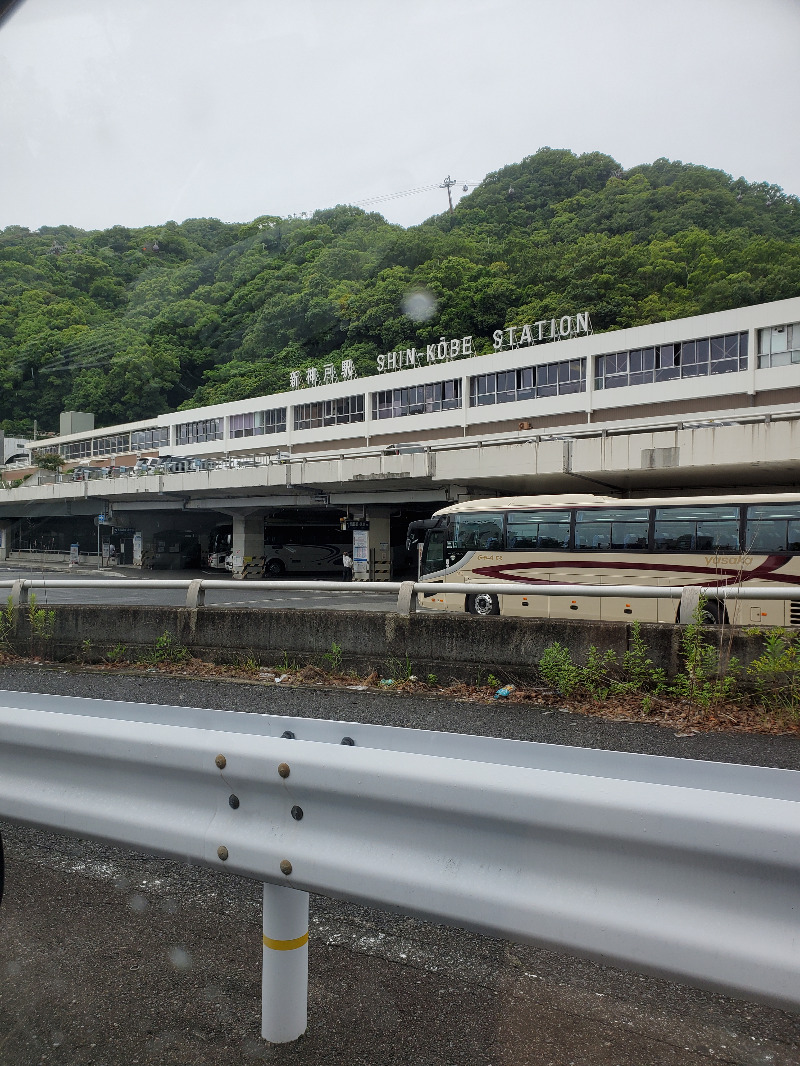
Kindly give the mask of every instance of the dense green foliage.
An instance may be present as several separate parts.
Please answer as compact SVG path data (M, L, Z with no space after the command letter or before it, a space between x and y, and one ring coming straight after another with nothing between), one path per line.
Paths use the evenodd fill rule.
M119 226L91 233L60 225L33 232L12 225L0 233L0 420L8 432L25 433L36 417L41 429L56 429L60 409L95 411L99 425L149 417L168 410L280 391L288 387L288 370L349 357L366 374L378 353L428 343L445 336L475 335L477 352L488 350L493 329L589 309L595 330L618 328L794 296L800 294L800 202L774 186L732 179L722 172L661 159L625 172L609 156L545 149L492 175L449 212L407 230L349 205L315 212L310 218L263 217L243 226L204 218L134 230ZM426 289L436 297L436 312L426 323L415 322L403 313L403 296L416 289Z

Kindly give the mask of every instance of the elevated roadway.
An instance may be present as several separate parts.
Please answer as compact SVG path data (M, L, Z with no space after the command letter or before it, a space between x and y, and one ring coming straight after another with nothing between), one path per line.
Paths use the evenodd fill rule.
M0 558L6 557L7 532L19 521L41 522L54 517L111 515L114 526L140 531L145 548L160 531L187 528L199 535L227 522L231 527L236 577L261 577L264 565L264 521L271 514L324 514L332 529L343 514L367 520L369 571L374 579L388 579L392 574L390 545L398 546L399 526L458 500L488 496L573 492L625 497L741 491L786 491L800 486L800 411L786 403L765 409L738 409L683 421L635 420L570 427L554 433L517 432L478 440L454 437L437 443L332 451L330 441L315 452L279 459L265 455L207 470L73 481L68 475L36 475L19 487L4 490L0 499ZM395 515L394 536L389 521Z
M732 411L697 420L654 423L643 420L587 427L551 434L518 433L477 442L454 439L428 446L333 452L329 450L277 462L255 460L252 465L176 474L153 474L75 482L65 479L7 489L0 500L0 518L96 514L108 503L115 512L154 511L215 511L225 514L248 514L259 508L332 506L341 508L386 504L425 503L432 507L463 497L579 491L631 496L751 487L758 491L788 489L800 485L800 412L792 405L781 405L765 412Z

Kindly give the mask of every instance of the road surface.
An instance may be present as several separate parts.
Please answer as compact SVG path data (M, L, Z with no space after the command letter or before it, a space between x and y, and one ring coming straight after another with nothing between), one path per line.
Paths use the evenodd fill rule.
M261 608L282 608L291 607L385 612L395 610L398 595L358 590L356 582L353 593L324 593L289 591L283 592L257 592L248 588L248 582L240 582L233 589L206 592L206 605ZM39 606L51 604L113 603L117 605L134 605L183 606L186 599L185 590L152 590L121 587L117 589L53 589L35 590ZM225 580L230 578L229 574L217 571L144 571L127 568L110 567L102 571L83 568L79 575L62 570L47 570L11 565L0 565L0 579L15 580L19 578L55 578L68 580L72 577L129 580L152 579L193 579L202 577ZM299 580L325 580L317 575L293 575Z

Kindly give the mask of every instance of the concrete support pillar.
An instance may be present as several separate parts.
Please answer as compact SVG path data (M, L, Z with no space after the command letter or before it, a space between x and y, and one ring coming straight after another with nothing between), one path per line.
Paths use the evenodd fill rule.
M354 531L354 546L353 551L354 567L353 580L391 580L390 528L390 516L392 507L387 505L369 505L366 509L366 517L370 528L365 531Z
M8 557L10 534L12 528L11 523L0 523L0 561L5 561Z
M263 577L264 557L264 519L262 515L248 515L246 516L233 516L232 550L233 554L233 576L238 579L259 579Z

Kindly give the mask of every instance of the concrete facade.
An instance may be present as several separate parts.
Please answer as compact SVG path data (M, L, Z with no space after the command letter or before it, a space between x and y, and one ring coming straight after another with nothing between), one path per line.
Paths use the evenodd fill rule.
M447 440L485 441L494 436L572 426L666 419L678 416L796 404L800 394L800 334L798 330L798 361L772 365L774 359L761 353L763 331L800 322L800 297L673 321L536 344L349 380L295 389L276 394L168 414L149 420L57 437L34 445L39 450L58 450L72 460L154 451L180 456L305 455L408 444L433 444ZM605 359L618 353L640 353L742 336L740 358L707 361L704 372L697 361L659 370L648 384L643 372L608 376ZM475 395L479 377L563 366L577 362L582 364L581 380L555 381L551 387L537 386L527 399L515 399L508 391L495 401ZM450 409L429 410L437 401L421 397L401 415L402 405L379 412L376 397L395 391L444 382L455 381L459 396L451 399ZM282 420L239 429L241 419L283 411ZM316 411L307 417L304 408L332 404L330 411ZM344 401L358 399L357 410L351 410ZM700 358L692 347L691 360Z

